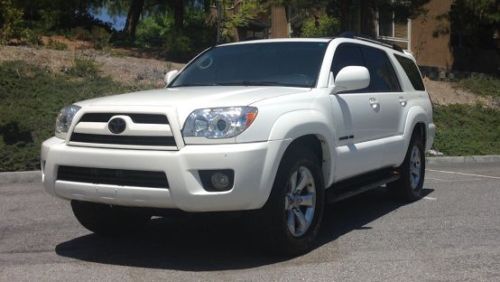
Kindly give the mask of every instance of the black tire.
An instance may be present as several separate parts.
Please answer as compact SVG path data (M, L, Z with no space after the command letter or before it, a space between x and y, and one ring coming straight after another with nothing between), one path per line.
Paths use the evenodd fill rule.
M394 197L398 200L409 202L418 200L422 198L422 191L425 174L425 154L423 138L419 133L414 133L406 154L404 161L398 169L400 175L400 179L387 185L388 188ZM413 159L412 161L412 154L418 154L418 158L420 159L418 168ZM419 172L418 181L411 179L416 177L416 172Z
M88 202L73 200L71 202L72 209L75 216L82 226L91 231L99 235L106 236L126 236L137 232L150 220L151 216L139 209L128 208Z
M266 224L264 232L267 232L266 245L273 255L288 256L294 256L302 254L310 250L317 236L323 216L324 206L324 184L322 171L320 166L320 162L312 151L304 148L293 148L286 153L280 164L270 197L260 214L261 223ZM290 194L292 174L297 171L297 178L304 177L301 173L311 172L307 175L313 177L314 187L310 183L296 195L308 197L313 194L309 190L315 189L315 199L310 201L314 204L314 213L309 210L310 206L300 206L306 202L294 202L285 197ZM293 231L298 234L294 235L288 226L289 212L294 213L295 221L299 227ZM302 228L299 218L293 209L301 211L305 219L312 217L307 228ZM289 208L294 205L298 205L300 207ZM303 234L298 229L306 230Z

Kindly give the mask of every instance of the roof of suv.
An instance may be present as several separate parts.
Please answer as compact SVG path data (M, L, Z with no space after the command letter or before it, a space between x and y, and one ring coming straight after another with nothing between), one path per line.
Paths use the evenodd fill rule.
M268 43L289 42L319 42L326 43L332 40L334 38L276 38L274 39L263 39L244 41L234 42L230 43L226 43L218 45L217 46L238 45L245 44L249 44Z
M400 52L406 55L411 55L400 47L394 44L390 44L385 42L374 39L355 36L339 36L341 37L321 38L283 38L267 39L263 39L244 41L228 43L221 44L216 46L240 45L247 44L272 43L287 42L316 42L327 43L333 40L339 40L343 39L348 40L352 40L358 43L368 45L375 45L378 47L384 47L396 51Z

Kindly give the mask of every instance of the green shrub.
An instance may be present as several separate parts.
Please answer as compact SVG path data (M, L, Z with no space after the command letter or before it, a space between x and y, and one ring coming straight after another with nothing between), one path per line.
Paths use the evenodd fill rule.
M500 78L489 76L483 75L478 76L473 76L469 78L465 79L459 81L458 85L461 87L478 95L496 97L500 98Z
M456 104L447 106L435 106L434 111L434 121L437 127L437 132L434 147L446 155L471 155L500 154L500 110L496 109L486 108L480 105L473 106Z
M193 51L191 46L192 44L191 38L185 35L181 32L172 32L167 36L166 46L168 50L169 56L174 59L181 60L185 60L192 56Z
M83 56L78 56L74 58L74 63L72 67L68 69L67 74L78 77L80 77L92 79L97 78L99 73L99 67L95 60L91 58Z
M60 42L56 40L49 39L49 40L46 46L47 48L57 50L64 50L68 49L68 47L65 43L61 42Z
M106 48L109 47L109 42L111 37L111 33L106 30L105 28L97 26L93 26L90 33L92 43L93 43L95 49L101 50Z
M151 17L146 18L139 23L137 27L136 38L136 42L139 46L150 47L157 47L161 46L165 42L166 34L172 30L173 26L173 18L165 16L163 17Z
M54 134L54 124L58 111L64 106L78 101L105 95L128 92L136 90L138 86L125 86L113 81L108 77L102 77L98 75L92 78L86 76L76 79L72 75L61 73L52 73L47 69L34 66L21 61L8 61L0 64L0 171L26 170L39 169L39 158L41 142Z
M322 15L318 21L319 25L316 27L316 22L314 18L310 18L305 20L301 31L303 37L331 37L338 33L340 28L340 23L338 19L331 17L326 16L328 15Z
M75 27L68 32L67 36L72 39L80 40L85 41L90 41L92 38L90 31L82 27Z
M206 23L206 16L203 11L187 8L185 15L185 23L182 30L176 30L174 26L174 19L170 13L159 15L154 15L146 18L141 21L137 28L135 44L137 46L148 48L164 48L168 50L168 58L173 60L184 61L189 59L202 50L213 44L215 39L215 27Z
M15 7L11 0L0 0L0 43L6 43L10 39L15 37L22 31L23 27L23 20L22 18L23 14L22 10Z

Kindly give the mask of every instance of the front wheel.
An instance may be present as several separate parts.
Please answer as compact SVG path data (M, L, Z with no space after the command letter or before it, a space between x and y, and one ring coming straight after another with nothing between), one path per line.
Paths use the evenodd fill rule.
M413 136L404 161L402 165L398 169L400 176L400 180L388 184L388 187L393 194L399 199L405 201L415 201L422 198L422 191L425 174L425 155L422 137L421 138L418 134Z
M319 161L310 150L300 148L296 148L286 154L280 165L270 197L263 210L264 223L267 223L266 229L269 233L268 244L273 251L286 255L296 255L301 254L310 250L319 230L324 208L324 186L322 173Z

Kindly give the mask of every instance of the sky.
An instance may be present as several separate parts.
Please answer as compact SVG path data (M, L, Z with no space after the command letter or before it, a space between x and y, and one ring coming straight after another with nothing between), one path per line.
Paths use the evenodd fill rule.
M98 9L98 11L94 11L90 10L91 15L96 18L106 23L110 23L113 28L119 31L124 29L125 24L126 20L126 16L125 15L115 16L110 16L107 9L105 8L100 8L102 9Z

